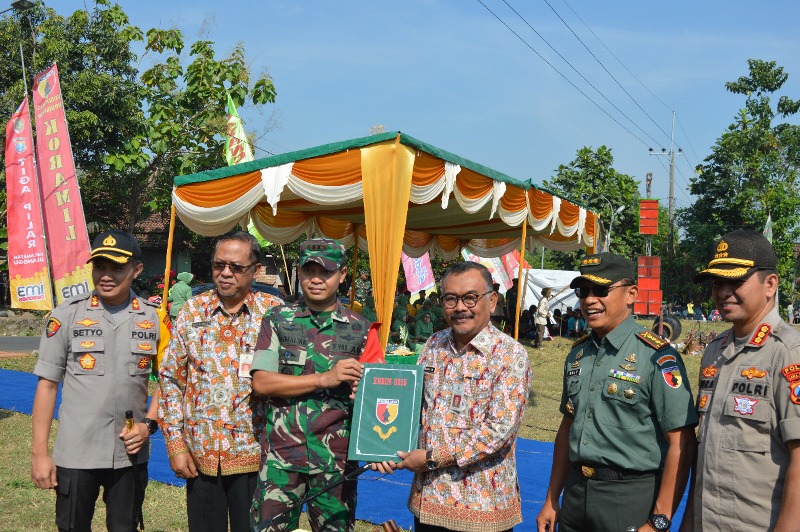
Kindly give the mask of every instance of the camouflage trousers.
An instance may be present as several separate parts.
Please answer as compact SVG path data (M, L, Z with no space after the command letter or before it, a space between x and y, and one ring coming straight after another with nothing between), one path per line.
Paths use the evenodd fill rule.
M285 470L264 464L259 473L251 514L251 522L253 526L288 510L307 494L313 495L323 490L326 485L340 478L342 473L338 471L311 474ZM354 531L357 493L357 480L352 480L341 484L306 503L310 524L314 532L350 532ZM269 526L256 530L268 532L277 532L292 531L299 528L299 517L302 509L297 507L282 516ZM352 469L348 463L347 472Z

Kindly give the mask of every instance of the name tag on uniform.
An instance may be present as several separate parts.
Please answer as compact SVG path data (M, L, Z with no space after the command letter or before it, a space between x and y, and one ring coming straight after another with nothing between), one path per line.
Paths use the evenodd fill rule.
M201 321L199 322L194 322L192 323L192 327L197 328L209 326L211 325L211 322L209 321Z
M239 378L245 378L250 379L251 377L250 373L252 366L254 355L248 346L245 351L240 354L239 361L239 367L238 374Z
M574 369L568 370L566 373L566 377L569 378L576 376L579 376L581 373L581 368L576 368Z
M464 392L465 388L464 383L460 383L452 385L452 396L451 400L450 411L454 413L459 414L463 411L465 402L464 397Z

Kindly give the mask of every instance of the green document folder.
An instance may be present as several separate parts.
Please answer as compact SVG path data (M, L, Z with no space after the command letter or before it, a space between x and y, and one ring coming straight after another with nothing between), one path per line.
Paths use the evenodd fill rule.
M364 369L355 399L348 454L348 459L371 462L399 460L396 453L401 450L407 452L417 448L424 378L424 372L421 366L401 364L369 364L364 364Z

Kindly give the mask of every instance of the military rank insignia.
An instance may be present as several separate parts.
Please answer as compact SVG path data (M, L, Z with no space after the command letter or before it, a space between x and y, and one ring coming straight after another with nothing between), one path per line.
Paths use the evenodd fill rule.
M53 336L57 333L61 326L61 324L59 320L55 318L51 317L48 321L46 328L46 336L49 338Z
M670 344L667 341L650 331L642 331L636 335L640 340L654 349L658 350Z
M150 364L150 360L149 357L141 357L137 363L137 367L140 369L144 369L148 368Z
M750 341L749 345L759 346L762 345L771 332L771 326L765 323L759 326Z
M140 304L137 298L133 298L131 302L131 306L132 310L136 311L140 310Z
M93 308L99 308L100 304L99 303L99 299L97 295L93 295L91 298L90 303L90 307Z

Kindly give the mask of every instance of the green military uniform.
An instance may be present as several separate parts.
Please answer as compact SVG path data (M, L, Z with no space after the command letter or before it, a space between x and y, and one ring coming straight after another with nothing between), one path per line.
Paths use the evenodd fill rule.
M657 497L668 446L665 433L698 424L683 361L669 343L636 323L629 313L622 321L600 335L596 331L576 342L565 360L560 412L571 421L568 442L569 469L564 489L559 530L565 532L588 530L625 530L631 526L638 527L647 522ZM633 263L621 256L603 253L589 256L581 262L581 274L569 285L582 291L591 289L595 299L590 303L587 295L581 295L581 305L616 312L620 302L602 298L612 296L603 289L621 281L617 288L633 285L635 274Z
M584 483L587 488L574 491L587 495L583 503L597 508L610 507L624 508L630 519L629 525L640 525L647 520L657 492L657 476L663 463L666 446L663 433L697 423L684 365L680 356L669 344L642 327L629 317L600 341L591 334L575 344L565 361L561 413L573 419L569 437L569 458L574 468L571 481ZM630 477L620 484L591 479L592 468L597 475L620 473ZM569 525L569 516L566 511L562 515L562 526ZM568 506L567 498L571 492L568 479L564 506ZM607 484L603 488L589 484ZM576 522L575 529L583 528Z
M364 318L371 322L377 322L378 318L377 317L374 300L374 297L370 295L366 297L365 301L360 313Z
M418 315L417 320L414 326L414 341L420 343L425 343L433 333L434 329L432 317L432 312L425 311ZM426 315L430 319L425 320Z

